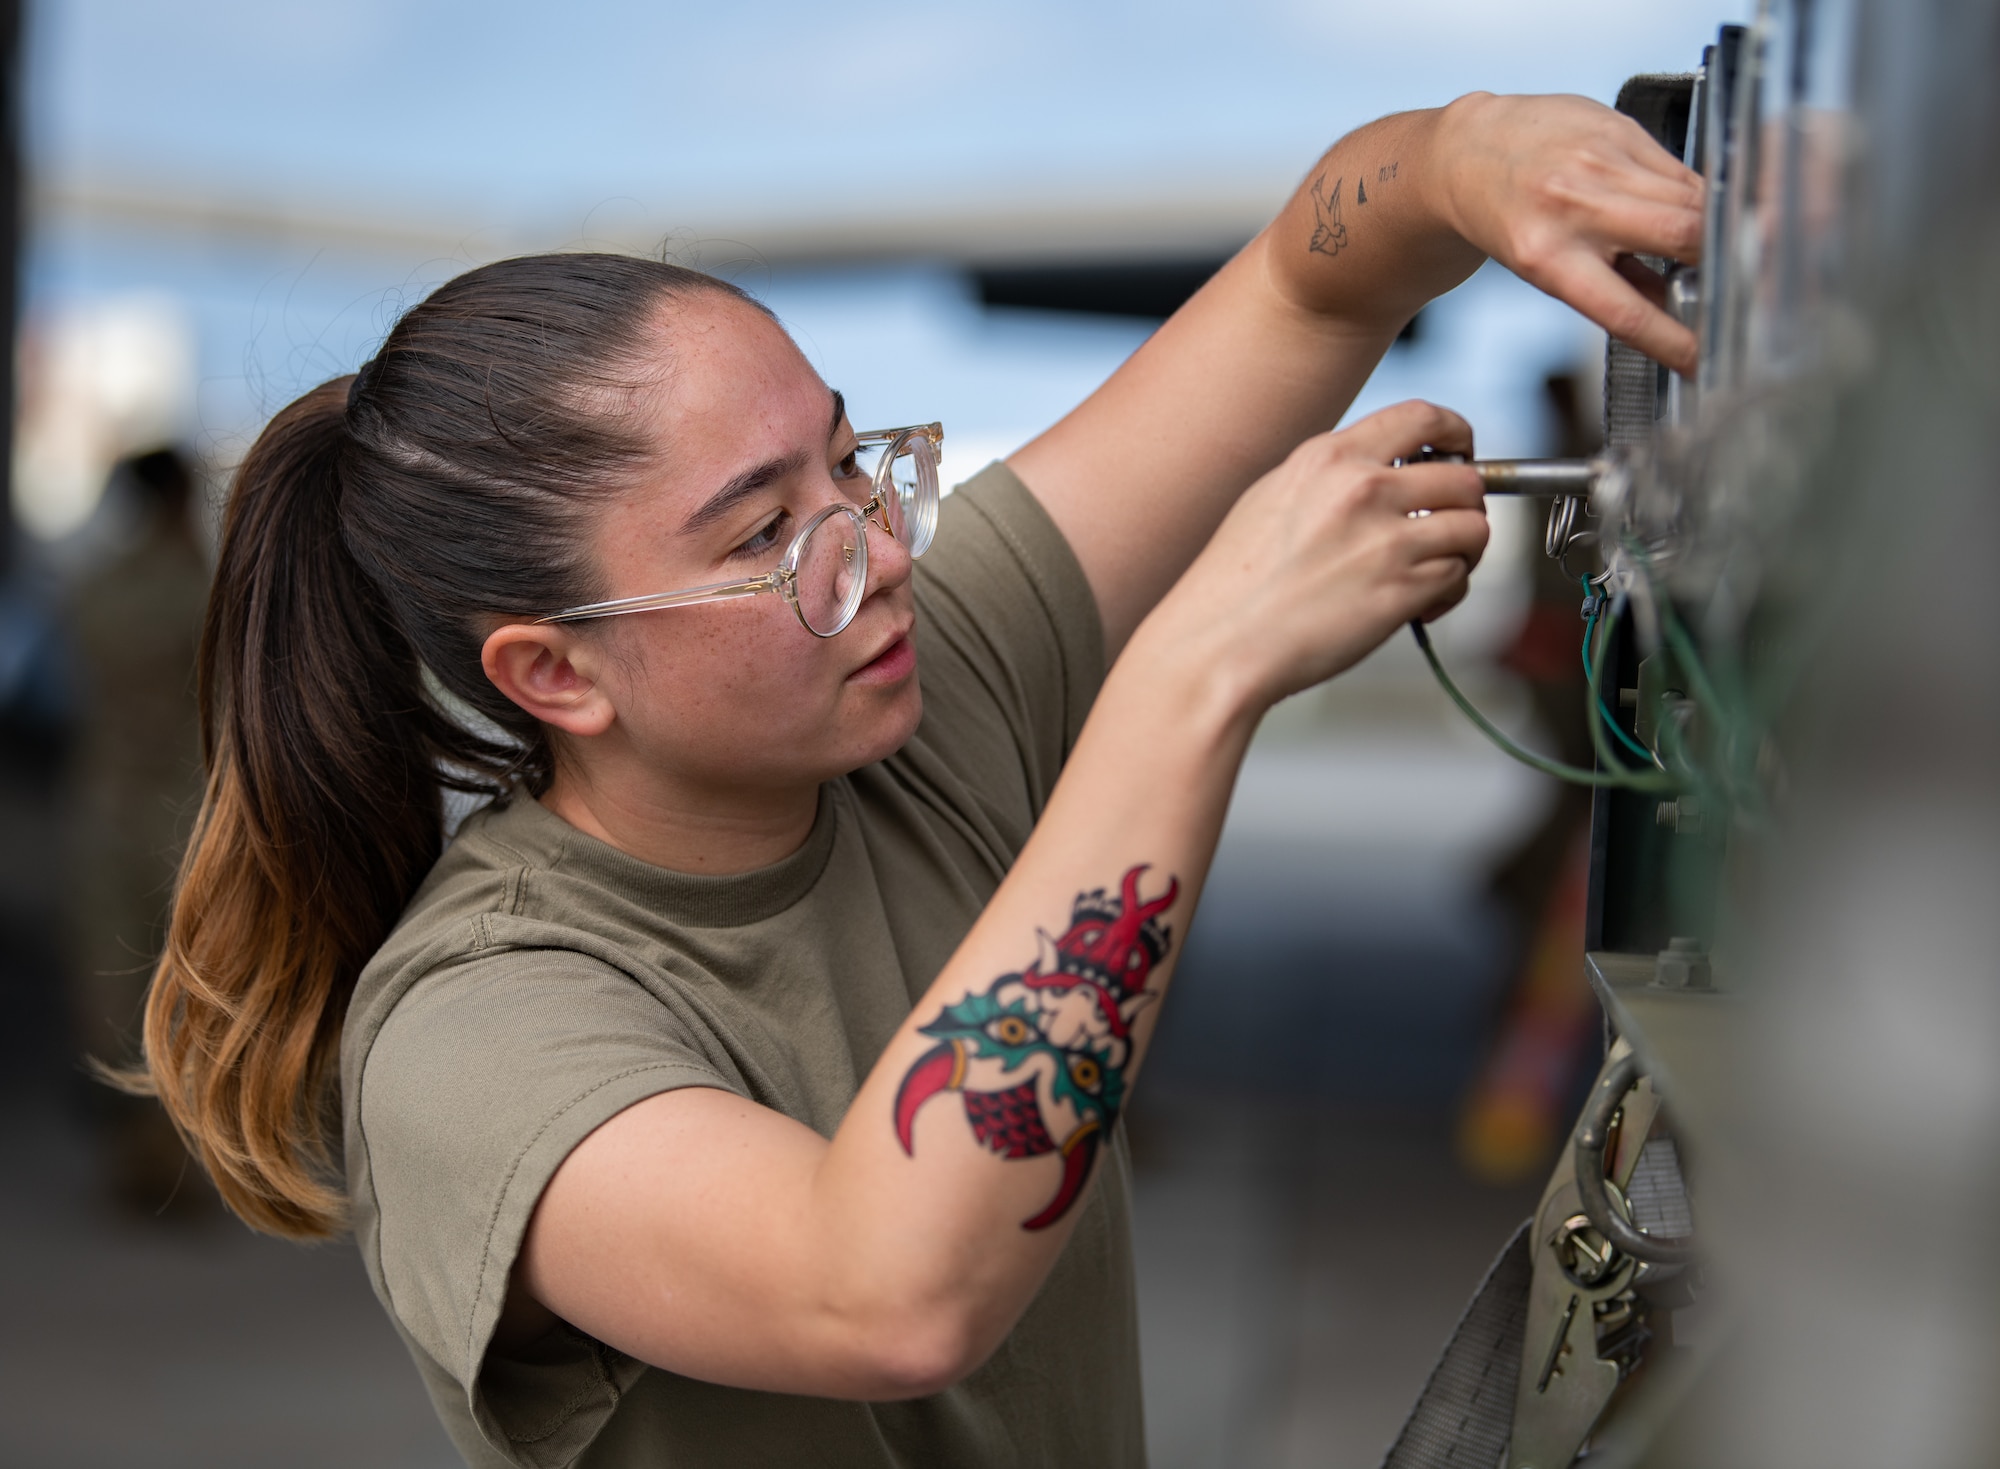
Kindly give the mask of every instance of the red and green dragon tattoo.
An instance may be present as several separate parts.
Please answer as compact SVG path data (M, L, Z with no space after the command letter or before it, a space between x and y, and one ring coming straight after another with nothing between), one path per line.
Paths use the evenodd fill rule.
M1058 939L1038 930L1039 954L1030 966L954 1003L920 1030L940 1042L911 1067L900 1085L893 1118L904 1152L914 1157L913 1128L919 1110L942 1091L959 1093L975 1138L1004 1159L1021 1159L1060 1153L1064 1173L1054 1198L1022 1227L1036 1231L1057 1223L1075 1203L1125 1101L1135 1018L1158 994L1147 990L1148 979L1170 949L1171 931L1158 918L1178 898L1178 880L1170 878L1164 895L1144 902L1138 894L1144 864L1128 869L1116 897L1099 888L1076 898L1070 928Z

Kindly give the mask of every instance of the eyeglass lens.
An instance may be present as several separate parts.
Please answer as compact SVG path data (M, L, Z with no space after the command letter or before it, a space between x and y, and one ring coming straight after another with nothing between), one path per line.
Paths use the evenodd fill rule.
M829 514L810 531L800 548L795 585L799 611L808 628L820 636L831 636L843 629L854 616L865 589L867 569L864 533L858 515L850 513Z
M814 524L799 547L794 590L800 615L810 630L824 638L837 634L851 622L866 591L867 567L866 527L858 511L825 515ZM881 487L888 532L914 557L922 554L934 536L938 512L938 490L935 454L928 438L915 436L901 444L885 474L882 470L881 449L870 446L863 459L872 481Z
M884 475L878 450L869 465L871 476L883 491L888 529L913 557L921 556L928 547L935 532L939 497L936 458L930 440L920 434L903 441Z

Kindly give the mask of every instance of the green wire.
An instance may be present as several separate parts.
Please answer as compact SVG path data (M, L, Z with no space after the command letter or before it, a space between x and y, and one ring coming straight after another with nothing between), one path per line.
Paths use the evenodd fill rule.
M1703 664L1691 636L1670 605L1665 607L1662 623L1667 642L1686 669L1697 697L1716 713L1717 724L1722 732L1720 771L1711 772L1710 785L1719 777L1721 791L1732 808L1745 815L1757 811L1763 804L1755 772L1733 769L1755 745L1748 735L1752 727L1730 703L1725 703Z
M1653 753L1631 736L1617 723L1603 699L1600 688L1594 703L1596 711L1602 716L1604 724L1625 746L1649 765L1656 764ZM1597 615L1593 612L1586 621L1581 657L1587 679L1592 671L1590 652L1591 638L1596 625ZM1591 594L1589 577L1579 578L1587 596Z
M1601 691L1605 668L1613 644L1608 617L1606 623L1596 634L1597 647L1587 663L1586 694L1586 724L1599 765L1622 775L1633 776L1637 773L1627 766L1605 734L1605 723L1592 716L1592 711L1602 704Z
M1662 626L1667 640L1694 685L1696 696L1721 715L1729 710L1708 674L1705 665L1670 600L1663 596L1659 598ZM1651 556L1640 543L1628 540L1624 544L1624 550L1644 567L1650 577L1652 570Z
M1730 706L1722 700L1683 624L1670 605L1663 602L1662 625L1668 644L1685 667L1697 697L1726 718L1732 713Z
M1646 791L1675 790L1678 784L1668 777L1630 771L1621 766L1610 770L1593 770L1556 761L1523 748L1485 717L1458 688L1441 664L1420 620L1411 620L1409 627L1441 687L1463 714L1502 751L1523 764L1570 783L1598 787L1615 787ZM1591 694L1596 698L1601 672L1601 668L1592 671Z
M1719 778L1720 794L1739 815L1748 815L1762 807L1762 793L1754 772L1731 769L1747 757L1754 758L1756 721L1746 717L1738 700L1726 700L1670 599L1660 598L1664 638L1688 677L1697 700L1709 710L1721 735L1722 759L1720 770L1709 773L1704 783L1713 787ZM1642 544L1627 540L1623 548L1651 575L1653 565L1650 554Z

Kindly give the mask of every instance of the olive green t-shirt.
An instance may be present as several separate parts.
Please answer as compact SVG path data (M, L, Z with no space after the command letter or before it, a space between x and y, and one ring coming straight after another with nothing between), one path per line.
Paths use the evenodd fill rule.
M364 1262L459 1450L476 1466L916 1466L1141 1465L1143 1457L1126 1149L1117 1137L1067 1247L1025 1315L991 1360L953 1389L915 1401L869 1404L719 1387L648 1366L563 1326L517 1357L489 1347L521 1238L541 1191L570 1150L603 1121L645 1097L685 1086L724 1087L831 1136L888 1040L968 931L1030 835L1100 683L1104 658L1095 602L1065 539L1019 480L996 464L946 500L936 544L916 573L918 671L926 709L916 736L895 756L826 785L805 845L776 865L740 876L702 877L656 868L582 834L524 795L470 817L360 980L345 1028L342 1061L347 1177Z

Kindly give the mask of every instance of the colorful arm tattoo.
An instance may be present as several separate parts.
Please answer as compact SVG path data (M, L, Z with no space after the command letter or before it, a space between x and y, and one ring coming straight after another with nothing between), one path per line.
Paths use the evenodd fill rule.
M1165 895L1143 903L1138 895L1142 864L1126 871L1117 897L1100 888L1077 896L1069 929L1058 939L1038 930L1039 954L1032 964L949 1006L920 1029L940 1042L913 1065L901 1083L895 1106L896 1133L906 1153L914 1157L913 1126L921 1106L943 1091L959 1092L975 1138L1006 1160L1060 1153L1065 1169L1055 1198L1021 1227L1038 1231L1063 1218L1081 1193L1099 1149L1124 1103L1134 1018L1158 995L1145 990L1150 974L1170 950L1171 930L1157 919L1178 896L1178 880L1170 877Z

